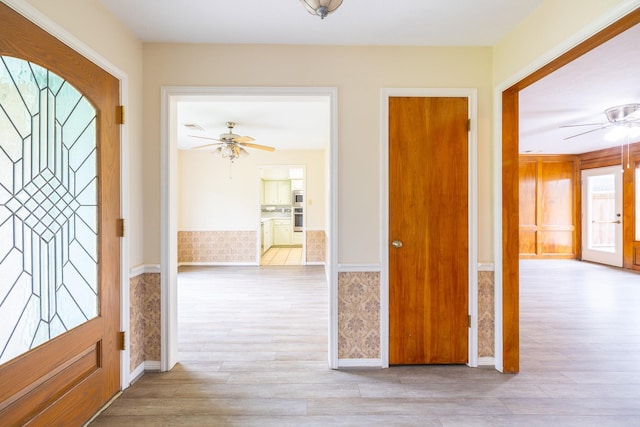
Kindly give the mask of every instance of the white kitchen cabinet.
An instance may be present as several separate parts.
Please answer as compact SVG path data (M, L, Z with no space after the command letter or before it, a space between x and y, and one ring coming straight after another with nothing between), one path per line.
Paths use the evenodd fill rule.
M290 219L273 219L273 245L292 245L292 227Z
M302 246L303 242L303 237L304 233L300 231L296 232L293 232L292 235L292 244L298 246Z
M262 222L263 241L262 239L263 245L263 254L274 244L273 239L273 220L267 220Z
M292 179L291 182L291 190L304 190L304 180L300 179Z
M267 180L263 182L264 186L262 203L266 205L291 205L291 185L289 180L275 180L271 181Z

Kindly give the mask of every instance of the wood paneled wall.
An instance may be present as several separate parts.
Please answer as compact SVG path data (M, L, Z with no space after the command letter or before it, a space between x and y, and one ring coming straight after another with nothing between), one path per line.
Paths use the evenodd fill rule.
M640 168L640 143L634 143L629 146L617 147L575 155L542 156L538 155L519 155L519 253L521 259L536 258L580 258L581 236L580 174L582 170L623 164L623 268L640 271L640 230L636 230L636 216L640 214L640 202L636 196L637 189L640 183L636 181L636 170Z
M519 166L519 215L520 219L519 236L519 252L521 258L543 258L547 259L568 258L575 258L579 256L580 231L578 218L579 206L579 190L578 157L569 155L551 156L521 155Z

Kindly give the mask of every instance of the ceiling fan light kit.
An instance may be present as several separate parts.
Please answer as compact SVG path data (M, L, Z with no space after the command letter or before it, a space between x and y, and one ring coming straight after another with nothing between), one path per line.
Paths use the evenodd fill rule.
M605 140L614 141L623 137L635 137L639 135L635 132L640 125L640 103L630 103L608 108L604 110L608 123L593 123L565 125L560 127L567 128L585 126L598 126L598 127L566 137L564 140L567 140L598 131L611 128L604 136Z
M610 123L616 123L622 121L637 120L640 116L640 103L634 103L632 104L628 104L612 107L605 110L605 113Z
M310 14L320 16L321 19L323 19L330 13L334 12L341 4L343 0L300 0L303 5L307 10Z
M205 147L217 146L214 152L224 158L233 161L238 158L248 156L249 152L244 148L253 148L272 152L276 149L273 147L251 143L254 139L248 136L243 136L233 133L236 122L225 122L229 132L220 135L218 139L206 136L194 135L188 135L191 137L212 140L217 142L194 147L194 149L207 148ZM190 129L198 128L204 129L198 125L192 123L183 125Z

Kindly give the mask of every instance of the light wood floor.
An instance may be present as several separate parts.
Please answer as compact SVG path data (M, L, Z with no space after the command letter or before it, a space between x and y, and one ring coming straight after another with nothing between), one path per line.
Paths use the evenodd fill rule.
M147 373L108 408L92 426L543 426L639 426L640 418L640 275L573 261L523 261L521 277L521 374L506 375L489 368L469 368L462 366L409 366L378 370L330 370L327 366L327 292L321 267L184 268L179 275L180 297L180 363L169 373Z

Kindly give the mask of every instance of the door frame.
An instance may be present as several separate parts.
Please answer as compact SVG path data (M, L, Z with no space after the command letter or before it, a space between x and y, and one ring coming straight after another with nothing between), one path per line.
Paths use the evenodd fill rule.
M582 251L581 249L582 260L585 260L585 252L595 251L600 253L586 261L595 262L617 267L623 267L623 224L624 220L623 215L624 210L623 193L623 174L622 165L584 169L580 170L582 224L581 241ZM616 196L615 200L616 210L620 215L619 220L622 221L615 231L616 249L614 253L603 253L602 251L592 250L588 248L588 242L590 237L589 226L590 211L589 206L589 197L584 197L589 195L588 178L594 176L609 175L613 174L615 178L615 188Z
M177 185L178 179L177 160L178 154L176 137L177 133L176 110L178 100L200 96L222 95L325 96L329 97L330 137L327 156L327 205L326 209L327 251L325 263L325 269L328 285L328 321L329 325L328 342L328 356L329 366L333 369L338 368L338 295L337 291L338 269L338 239L338 112L337 87L223 87L201 86L161 86L161 157L160 161L161 187L161 262L160 266L161 278L161 350L160 371L169 371L178 361L177 272L177 216L178 196Z
M32 5L20 0L1 0L8 6L30 21L61 41L72 49L92 62L120 81L120 103L128 111L129 89L129 78L126 73L72 34ZM129 285L129 238L127 234L120 239L120 329L125 332L126 336L130 336L130 323L129 314L130 308ZM127 224L130 218L129 211L129 189L130 185L129 164L129 131L126 119L124 124L120 125L120 216ZM131 382L130 361L130 345L125 345L126 349L120 352L120 389L128 388Z
M468 337L468 367L478 367L478 204L477 173L477 89L473 88L382 88L380 97L381 125L380 136L380 209L381 213L380 236L380 258L381 262L380 281L380 345L381 364L383 368L389 367L389 209L389 153L388 149L389 139L389 97L463 97L468 99L470 126L468 141L468 240L469 247L468 256L468 283L469 313L471 320Z
M640 3L636 0L615 6L556 45L519 71L494 87L494 149L493 153L494 175L494 238L495 286L495 365L497 370L507 373L519 373L519 263L518 212L519 206L518 183L518 119L518 103L519 91L539 80L585 53L597 47L640 22Z

